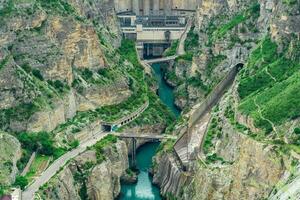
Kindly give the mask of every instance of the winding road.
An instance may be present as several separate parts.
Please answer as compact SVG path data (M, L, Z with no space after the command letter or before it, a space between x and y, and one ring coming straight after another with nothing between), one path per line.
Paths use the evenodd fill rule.
M99 131L98 133L84 141L76 148L68 152L53 162L40 176L36 179L34 183L27 187L22 193L22 199L25 200L33 200L35 192L37 192L41 186L42 186L50 180L61 168L62 167L70 160L86 150L86 148L94 145L101 139L109 134L109 132L105 132Z

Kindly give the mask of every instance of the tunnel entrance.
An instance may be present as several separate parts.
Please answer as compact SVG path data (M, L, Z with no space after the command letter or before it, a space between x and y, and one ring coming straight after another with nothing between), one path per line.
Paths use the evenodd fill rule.
M240 63L236 65L236 69L238 73L244 66L244 64L242 63Z
M112 130L112 126L110 125L102 125L102 130L106 132L111 132Z

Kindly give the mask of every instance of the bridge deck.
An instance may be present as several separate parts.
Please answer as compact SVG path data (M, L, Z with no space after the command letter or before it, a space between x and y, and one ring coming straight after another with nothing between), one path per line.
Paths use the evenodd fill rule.
M114 132L116 133L111 133L114 135L120 138L128 138L145 139L155 139L159 140L168 139L177 139L177 137L172 135L160 135L148 133L146 134L141 134L125 133L120 133Z
M152 64L155 63L164 62L172 60L175 60L178 56L179 55L176 55L172 56L160 58L146 60L142 61L148 64Z

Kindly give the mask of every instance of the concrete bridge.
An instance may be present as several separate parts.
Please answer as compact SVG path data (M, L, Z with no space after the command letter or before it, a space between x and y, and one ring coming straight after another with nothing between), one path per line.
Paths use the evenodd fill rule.
M131 140L131 144L132 146L131 151L132 149L131 156L131 167L135 168L136 166L136 156L137 144L137 140L142 140L155 141L159 141L171 139L177 139L177 136L169 135L163 134L165 135L159 135L152 133L145 133L141 134L131 133L121 133L113 132L115 133L111 133L121 139L127 139Z
M243 63L238 63L240 64L235 65L232 69L218 85L214 89L206 98L203 103L193 111L188 122L188 126L182 129L180 133L180 137L179 137L174 145L173 150L180 162L181 166L183 170L188 170L189 162L194 158L191 158L191 154L192 154L194 150L191 146L196 146L192 143L197 143L198 148L201 147L206 133L210 118L210 114L211 110L219 101L222 97L226 90L232 85L239 70L243 67ZM197 131L197 130L201 132L201 137L195 138L191 134L192 131ZM194 127L198 124L196 123L200 123L200 127Z
M175 60L178 56L179 55L175 55L173 56L158 58L154 59L144 60L142 61L145 62L147 64L151 64L163 62L167 62L173 60Z

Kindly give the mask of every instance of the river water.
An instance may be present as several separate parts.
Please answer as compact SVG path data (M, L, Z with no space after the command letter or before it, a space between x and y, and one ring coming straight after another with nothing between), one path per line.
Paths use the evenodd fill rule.
M164 73L162 68L165 67L163 63L157 63L152 65L152 68L154 72L154 75L157 81L159 87L158 90L158 94L163 103L174 113L177 118L180 114L180 110L176 107L174 103L175 99L173 91L173 88L168 85L164 78Z
M159 143L147 143L138 148L137 153L137 167L140 172L138 176L138 182L135 184L128 184L122 183L121 188L121 192L119 200L161 200L160 191L158 187L152 185L152 177L149 176L148 171L152 165L152 157L154 156ZM180 111L174 104L174 99L173 88L168 85L164 79L163 69L162 71L163 64L159 63L152 65L153 71L159 87L158 94L163 103L178 117L180 115Z

